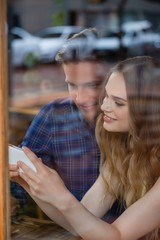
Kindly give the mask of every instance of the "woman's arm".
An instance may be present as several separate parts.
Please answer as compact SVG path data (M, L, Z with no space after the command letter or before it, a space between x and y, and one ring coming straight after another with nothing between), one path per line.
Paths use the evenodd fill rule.
M123 239L128 240L137 239L145 235L150 232L154 229L160 227L160 177L155 184L149 192L145 194L145 196L136 202L125 211L113 224L121 233L122 240Z
M151 190L142 198L135 203L124 212L114 223L110 225L98 219L93 216L81 205L74 200L71 195L70 198L66 203L64 209L60 209L58 210L63 211L63 213L75 229L83 239L88 240L99 240L97 239L106 240L133 240L138 239L143 236L147 234L156 228L160 227L160 177Z
M111 194L107 193L105 183L104 185L104 181L100 175L93 185L84 196L81 202L92 214L100 218L104 216L104 214L108 212L109 208L110 209L113 202L113 196L112 198Z
M33 196L41 200L54 206L65 218L73 228L77 234L81 236L85 240L114 240L134 240L146 234L155 228L160 224L160 190L159 192L160 184L160 180L156 183L154 187L143 198L138 201L122 214L120 218L111 225L101 220L88 211L87 207L91 209L92 213L94 211L93 207L89 207L89 197L87 201L88 206L84 207L81 203L79 203L73 195L67 190L58 174L53 170L51 171L45 166L37 160L33 153L26 149L25 151L27 155L35 165L37 169L37 173L36 174L31 170L24 164L20 161L19 165L25 172L20 174L23 179L27 182L30 187L31 193ZM90 204L91 206L93 201L94 208L96 202L94 198L94 190L98 190L98 185L101 189L102 180L103 179L99 178L95 188L93 187L90 193L92 197L90 200ZM100 208L99 212L96 208L96 214L101 215L105 207L101 209L100 204L98 205ZM96 198L99 196L95 193ZM138 227L141 225L142 223L142 227ZM103 192L103 189L100 190ZM83 203L85 203L85 199Z
M143 236L147 234L156 228L160 227L160 178L158 180L151 190L142 198L135 203L130 207L111 225L99 219L94 216L78 202L74 198L74 197L69 194L64 198L63 205L61 203L59 206L59 210L63 213L66 218L72 225L77 233L85 240L100 240L98 239L105 240L133 240L138 239Z
M76 236L77 234L74 230L72 226L69 224L68 220L66 220L64 215L56 208L52 205L48 203L42 201L33 196L29 193L32 198L42 210L48 217L56 223L61 226L65 229L70 232L74 235Z

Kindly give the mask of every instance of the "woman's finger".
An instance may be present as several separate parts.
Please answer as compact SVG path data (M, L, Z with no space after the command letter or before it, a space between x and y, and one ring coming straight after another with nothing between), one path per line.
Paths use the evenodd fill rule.
M19 175L19 173L17 172L11 172L9 174L11 179L12 178L20 176Z
M12 181L14 181L14 176L15 177L18 177L19 176L19 172L17 164L9 164L9 174L10 178L13 178Z
M22 161L18 161L17 163L18 165L22 170L23 171L19 172L20 177L23 178L23 179L30 187L31 188L35 190L36 191L41 181L40 182L41 176L42 175L38 172L35 172L31 169L24 163Z
M18 167L17 164L9 164L9 170L12 171L18 171Z
M34 180L35 182L37 178L37 173L34 172L36 171L34 171L23 162L22 161L18 161L17 164L20 169L24 172L27 177ZM21 174L21 171L20 172Z
M36 168L38 172L39 168L41 169L41 166L45 164L42 163L42 159L37 157L36 154L33 153L28 147L24 146L23 145L22 149L26 155L34 165Z

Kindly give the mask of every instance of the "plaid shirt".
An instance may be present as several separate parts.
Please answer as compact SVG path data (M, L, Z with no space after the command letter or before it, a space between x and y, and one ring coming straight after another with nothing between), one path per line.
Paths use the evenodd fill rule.
M99 173L99 166L100 154L95 137L95 127L85 121L82 115L70 98L66 98L64 99L58 99L44 106L41 110L35 117L24 138L21 146L25 145L31 149L38 157L42 158L44 163L48 166L56 169L64 181L66 186L79 201L86 192L94 183ZM15 195L21 194L20 190Z

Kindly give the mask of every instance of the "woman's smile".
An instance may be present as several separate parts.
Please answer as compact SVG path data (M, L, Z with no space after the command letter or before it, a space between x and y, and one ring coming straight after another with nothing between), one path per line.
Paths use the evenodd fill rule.
M109 115L104 114L104 117L103 118L106 123L113 123L111 122L115 121L117 120L113 118L108 116Z

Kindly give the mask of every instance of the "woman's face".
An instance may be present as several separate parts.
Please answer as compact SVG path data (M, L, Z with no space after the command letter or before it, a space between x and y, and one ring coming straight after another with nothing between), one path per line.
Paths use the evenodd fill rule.
M129 116L127 99L126 88L124 78L122 74L117 72L113 73L112 73L105 87L106 93L105 97L101 106L101 110L102 110L104 114L103 118L104 122L103 121L103 126L107 131L112 132L127 132L129 129Z

